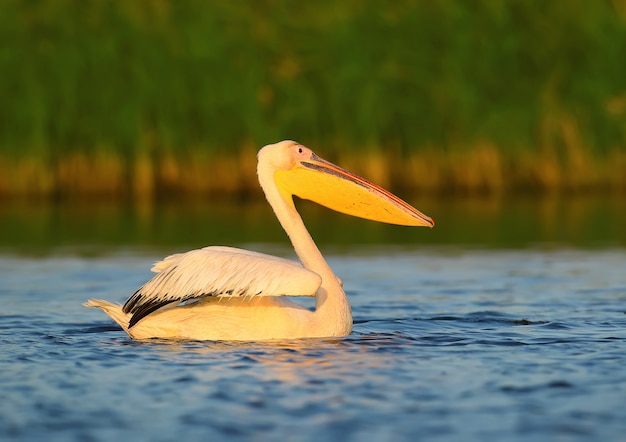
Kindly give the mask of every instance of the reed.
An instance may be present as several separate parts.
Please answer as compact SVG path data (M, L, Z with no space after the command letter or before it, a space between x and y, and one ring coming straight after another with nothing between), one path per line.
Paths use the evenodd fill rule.
M528 153L511 158L503 156L495 146L484 144L469 150L449 154L438 152L415 154L405 159L389 157L378 151L362 154L342 154L340 164L388 188L410 194L437 195L441 194L484 195L500 195L504 193L555 193L626 192L626 152L615 151L600 160L582 151L575 151L561 159L553 151ZM147 157L138 158L127 164L121 156L104 155L88 156L77 154L61 157L53 168L35 158L27 157L10 160L0 159L0 197L52 197L63 198L77 196L143 200L156 198L204 195L218 198L241 197L259 194L255 168L255 152L249 151L241 156L194 154L183 158L172 155L153 160Z
M624 190L626 138L626 56L626 4L623 0L554 2L534 0L455 2L318 1L308 6L283 0L256 2L205 2L197 0L113 1L50 0L42 2L7 0L0 3L0 98L0 194L58 196L78 193L143 199L174 192L245 194L255 190L254 152L260 145L292 137L386 185L424 192L468 192Z

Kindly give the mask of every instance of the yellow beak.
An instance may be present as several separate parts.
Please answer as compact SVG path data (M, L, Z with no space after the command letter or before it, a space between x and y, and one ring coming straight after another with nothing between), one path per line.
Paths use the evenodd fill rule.
M410 226L434 226L434 220L391 193L363 178L353 174L313 154L310 159L298 162L291 170L280 170L275 173L275 181L281 192L298 197L304 199L310 200L333 210L353 216L385 223Z

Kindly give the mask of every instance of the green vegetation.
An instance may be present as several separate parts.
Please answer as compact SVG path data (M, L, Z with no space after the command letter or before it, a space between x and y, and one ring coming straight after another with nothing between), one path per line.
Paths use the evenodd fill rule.
M200 0L91 1L75 0L22 1L3 0L0 11L0 194L62 195L76 193L147 196L181 190L203 192L246 192L256 188L254 169L256 148L289 137L305 143L325 156L386 185L426 192L499 192L511 190L626 190L626 1L479 0L471 2L324 0L312 2L273 0L242 2L207 2Z

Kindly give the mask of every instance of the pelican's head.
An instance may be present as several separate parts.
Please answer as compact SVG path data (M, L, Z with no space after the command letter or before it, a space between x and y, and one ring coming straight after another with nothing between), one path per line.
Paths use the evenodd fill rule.
M434 220L419 211L393 194L369 181L335 165L319 157L310 149L294 141L288 140L262 147L258 155L258 171L260 180L264 175L272 175L276 186L285 199L293 203L292 195L310 200L336 211L350 215L385 223L412 226L434 226Z

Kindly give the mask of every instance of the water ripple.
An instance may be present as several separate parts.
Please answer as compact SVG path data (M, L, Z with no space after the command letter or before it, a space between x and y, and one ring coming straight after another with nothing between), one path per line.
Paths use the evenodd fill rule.
M133 342L108 319L79 305L90 295L83 289L98 286L103 297L120 301L120 286L136 287L135 275L127 271L128 259L122 264L105 258L87 263L74 259L27 262L0 276L6 280L0 324L0 392L0 440L80 440L141 439L160 441L179 439L405 440L459 440L620 440L626 430L626 416L623 405L626 386L626 321L623 304L626 279L614 251L608 260L600 252L543 254L538 252L490 253L478 251L461 254L400 254L385 260L375 257L344 257L332 259L346 283L356 319L352 335L343 338L261 342ZM109 293L104 289L118 265L120 275ZM27 280L34 267L40 272L32 285Z

